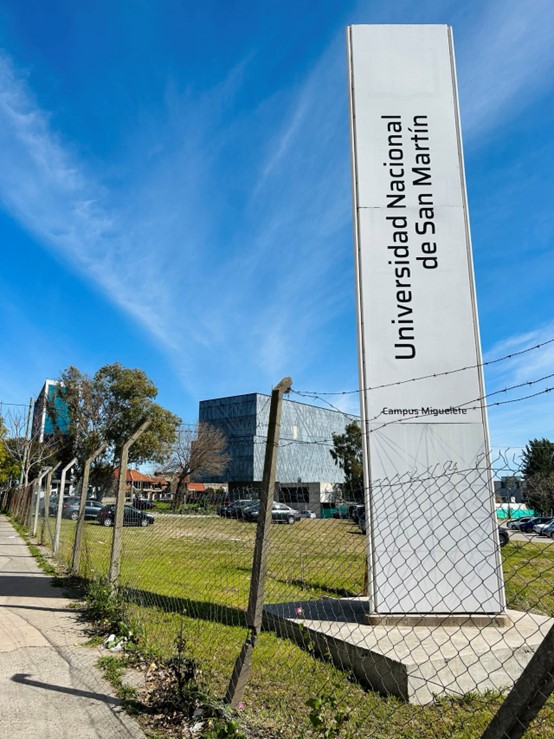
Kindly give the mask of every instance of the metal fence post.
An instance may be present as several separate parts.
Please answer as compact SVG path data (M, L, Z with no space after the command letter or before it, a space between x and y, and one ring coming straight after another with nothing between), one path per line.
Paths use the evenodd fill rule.
M126 479L128 462L128 456L130 447L134 444L151 423L151 419L146 419L136 430L122 447L121 453L118 486L111 555L109 573L109 581L114 585L118 583L120 572L122 540L122 531L124 515Z
M53 546L53 553L55 557L57 557L59 546L59 541L63 508L63 503L64 497L66 476L68 471L77 463L77 459L75 457L71 462L62 469L59 494L58 497L58 505L56 518L56 522Z
M88 485L91 463L107 448L107 443L103 443L85 462L83 473L81 494L79 510L79 516L75 533L75 537L73 550L72 563L71 567L73 574L78 575L81 554L82 542L82 537L84 522L84 514L88 489Z
M247 614L248 635L236 662L224 700L233 707L237 706L241 699L250 675L252 654L257 637L261 630L267 568L267 539L272 520L272 507L274 495L278 448L280 433L280 425L283 395L289 391L292 385L292 378L286 377L272 390L263 478L260 494L260 507L257 525L249 600Z

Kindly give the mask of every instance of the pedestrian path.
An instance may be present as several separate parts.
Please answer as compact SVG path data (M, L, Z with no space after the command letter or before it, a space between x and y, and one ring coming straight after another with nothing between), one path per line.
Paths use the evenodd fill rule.
M42 572L22 539L4 516L0 516L0 692L2 708L0 712L0 736L15 739L119 739L145 737L137 723L123 711L111 688L95 666L99 651L84 646L87 637L63 592L51 584L52 578Z

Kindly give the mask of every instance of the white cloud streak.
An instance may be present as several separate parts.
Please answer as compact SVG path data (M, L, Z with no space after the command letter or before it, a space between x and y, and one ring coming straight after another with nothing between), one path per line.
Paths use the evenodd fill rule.
M471 26L457 44L459 77L462 119L465 138L472 143L477 138L502 129L506 121L523 110L552 84L552 74L554 70L554 46L552 29L554 25L554 4L549 0L496 0L479 6L481 11L472 16Z

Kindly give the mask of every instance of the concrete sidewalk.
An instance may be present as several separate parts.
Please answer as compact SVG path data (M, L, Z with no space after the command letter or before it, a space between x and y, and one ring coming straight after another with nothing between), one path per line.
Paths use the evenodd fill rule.
M136 721L124 713L111 688L94 665L99 655L97 650L82 646L87 639L74 611L69 608L70 602L59 589L51 586L51 578L40 570L24 542L5 517L0 516L0 690L2 708L0 712L0 736L12 739L58 739L67 738L93 739L145 737Z

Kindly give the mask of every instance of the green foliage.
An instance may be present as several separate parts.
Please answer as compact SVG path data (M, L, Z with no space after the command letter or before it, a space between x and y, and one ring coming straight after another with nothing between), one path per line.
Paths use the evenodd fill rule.
M102 366L92 377L72 366L63 371L60 377L59 393L67 407L67 414L62 420L66 444L65 455L68 460L75 456L81 469L86 459L103 443L107 444L106 452L96 462L90 481L100 486L109 487L113 481L112 472L117 463L121 447L144 420L151 419L149 427L129 450L129 464L139 464L146 461L161 462L169 456L180 419L154 401L157 395L157 387L142 369L127 369L118 363Z
M134 635L126 613L126 604L120 590L113 587L107 578L96 578L87 582L85 594L85 616L95 623L96 630L102 633L114 633L115 635L129 638Z
M8 486L18 480L21 468L19 464L10 451L9 441L6 437L7 433L2 417L0 417L0 488L6 485Z
M363 472L362 449L362 434L360 426L355 422L351 422L346 426L344 434L332 434L334 448L329 451L336 465L343 470L345 479L344 486L347 497L352 500L363 501Z
M238 722L233 718L219 717L212 717L207 719L206 724L201 734L202 739L246 739L246 735L240 731Z
M528 442L522 453L522 474L527 479L536 474L540 474L547 475L554 472L554 443L544 438L540 439L533 439Z
M528 505L538 511L548 512L554 509L554 442L544 438L530 440L522 452L522 472L526 480L525 491Z
M350 708L342 709L336 694L331 693L327 693L315 698L310 699L305 703L310 709L308 717L313 729L311 735L323 739L335 739L341 737L346 724L350 719Z

